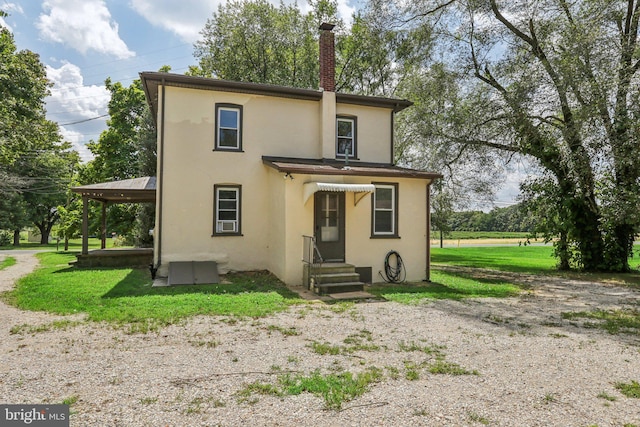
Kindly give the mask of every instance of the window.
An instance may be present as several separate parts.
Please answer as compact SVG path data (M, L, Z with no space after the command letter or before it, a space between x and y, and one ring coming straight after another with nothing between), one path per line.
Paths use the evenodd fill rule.
M372 237L398 237L397 225L398 219L398 184L375 184L376 188L372 198Z
M214 207L215 215L213 235L241 235L240 221L241 217L241 186L222 186L214 185Z
M242 151L242 106L231 104L216 104L216 139L215 146L216 150L221 150Z
M336 125L337 133L337 138L336 157L344 157L348 151L348 158L356 158L356 151L357 147L356 140L356 118L338 117Z

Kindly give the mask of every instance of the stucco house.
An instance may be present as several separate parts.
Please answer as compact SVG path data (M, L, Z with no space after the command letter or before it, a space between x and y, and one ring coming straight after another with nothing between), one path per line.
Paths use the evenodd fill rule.
M429 274L429 185L442 175L398 167L393 164L394 137L394 114L412 105L405 100L336 93L334 77L334 36L331 25L322 24L320 40L320 89L303 89L262 84L236 82L158 72L144 72L140 74L148 102L156 119L158 134L158 153L154 263L160 276L168 276L171 263L198 261L215 262L220 273L231 271L268 270L290 285L306 284L319 273L310 270L314 262L339 269L326 270L322 282L343 281L347 282L380 281L386 254L393 250L401 255L407 280L423 281ZM322 292L331 292L325 288L316 288Z

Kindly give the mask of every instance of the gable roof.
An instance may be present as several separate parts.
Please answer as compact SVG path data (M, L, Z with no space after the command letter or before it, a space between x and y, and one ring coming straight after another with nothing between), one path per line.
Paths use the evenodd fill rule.
M141 72L140 76L143 88L154 118L157 118L158 106L158 97L159 87L163 85L168 86L205 90L244 93L316 101L320 101L322 97L322 90L306 89L258 83L241 82L160 72ZM400 99L336 93L336 103L361 105L374 107L385 108L398 112L412 105L411 101Z

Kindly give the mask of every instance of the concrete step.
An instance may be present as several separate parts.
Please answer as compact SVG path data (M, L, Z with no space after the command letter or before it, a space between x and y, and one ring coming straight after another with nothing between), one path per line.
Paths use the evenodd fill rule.
M356 282L360 282L360 275L354 272L338 273L327 273L323 272L321 273L316 273L314 276L317 282L322 284L327 283L335 283Z
M350 264L342 263L323 263L321 264L312 264L310 267L312 274L320 274L347 273L351 273L355 272L355 266Z
M316 289L315 291L320 295L325 295L337 293L356 292L364 290L364 283L360 282L345 282L341 283L321 283L315 285Z

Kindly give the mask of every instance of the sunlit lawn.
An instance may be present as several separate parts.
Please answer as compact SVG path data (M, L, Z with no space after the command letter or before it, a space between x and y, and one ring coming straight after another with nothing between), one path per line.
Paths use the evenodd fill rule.
M489 246L442 248L432 248L432 263L437 264L443 264L479 268L487 268L505 271L536 273L556 271L557 260L553 256L553 247L549 246L514 246Z
M415 303L422 300L437 299L449 299L458 300L466 298L496 297L501 298L514 296L520 293L522 289L508 281L482 278L475 278L465 275L436 270L431 273L431 283L376 284L369 291L388 300L404 303Z
M284 310L292 304L302 303L300 299L275 277L266 273L227 275L230 284L160 287L153 288L148 270L127 268L115 269L76 269L67 264L74 258L73 254L45 252L38 255L43 266L17 282L16 289L3 295L4 299L20 308L62 314L85 313L89 320L128 324L135 330L147 330L152 327L175 323L181 319L196 315L224 315L257 317Z

